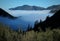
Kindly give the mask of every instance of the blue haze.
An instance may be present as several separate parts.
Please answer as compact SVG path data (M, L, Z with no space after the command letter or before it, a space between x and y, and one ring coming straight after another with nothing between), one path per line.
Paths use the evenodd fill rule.
M12 20L7 18L1 17L0 18L0 22L4 23L5 24L10 26L11 28L16 30L16 29L20 28L24 30L26 30L29 24L30 25L33 27L36 20L40 21L40 18L43 22L45 20L47 16L51 16L50 17L54 14L48 13L51 11L49 10L37 11L17 11L19 10L15 11L13 11L5 10L8 12L12 15L19 18L16 18L18 19Z

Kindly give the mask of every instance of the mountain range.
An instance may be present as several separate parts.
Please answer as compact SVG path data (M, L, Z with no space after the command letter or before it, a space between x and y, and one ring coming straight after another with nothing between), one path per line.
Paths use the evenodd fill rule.
M14 8L10 8L9 10L51 10L50 13L54 13L59 10L60 10L60 5L53 5L46 8L37 6L34 6L24 5L22 6L18 6Z
M46 8L35 6L24 5L22 6L18 6L14 8L10 8L9 10L44 10Z

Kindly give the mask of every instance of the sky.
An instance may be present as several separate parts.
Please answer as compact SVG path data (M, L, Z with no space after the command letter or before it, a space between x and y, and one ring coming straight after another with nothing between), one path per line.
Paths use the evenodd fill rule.
M0 0L0 8L4 8L7 9L19 6L25 5L38 6L47 8L48 6L60 4L60 0Z

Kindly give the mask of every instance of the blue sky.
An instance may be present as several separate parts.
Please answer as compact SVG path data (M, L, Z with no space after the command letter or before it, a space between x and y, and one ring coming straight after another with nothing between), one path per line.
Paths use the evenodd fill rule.
M0 0L0 8L4 8L9 9L7 8L15 7L23 5L31 5L34 6L32 5L36 6L47 7L48 7L48 6L60 4L60 0Z

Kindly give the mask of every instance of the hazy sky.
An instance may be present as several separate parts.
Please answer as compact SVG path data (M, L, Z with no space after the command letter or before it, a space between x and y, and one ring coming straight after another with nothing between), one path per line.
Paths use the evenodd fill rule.
M48 7L48 6L60 4L60 0L0 0L0 8L4 8L9 9L7 8L15 7L23 5L32 5L44 7Z

